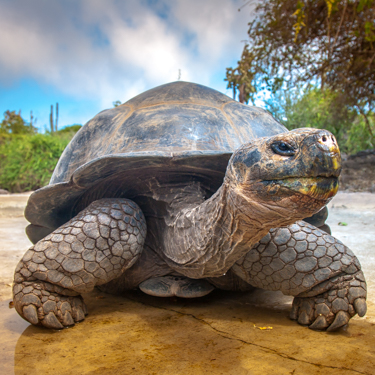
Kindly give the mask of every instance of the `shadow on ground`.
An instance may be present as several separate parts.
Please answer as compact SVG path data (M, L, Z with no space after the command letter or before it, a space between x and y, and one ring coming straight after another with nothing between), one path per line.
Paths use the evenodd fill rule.
M219 374L350 374L355 373L372 374L375 367L375 350L374 346L375 324L362 319L354 319L349 326L336 333L315 332L288 320L289 305L287 300L283 305L279 293L266 293L266 305L275 299L276 308L262 307L262 291L258 291L253 295L216 292L204 298L192 300L176 300L156 298L133 292L121 297L95 292L85 296L90 314L83 323L62 331L53 331L28 325L15 316L14 310L5 311L5 303L1 307L1 315L6 318L0 333L2 340L10 335L18 336L15 346L2 356L3 360L12 356L14 349L14 374L21 374ZM12 365L8 363L10 373Z
M276 292L256 291L252 293L239 294L215 291L207 297L191 300L154 298L137 291L121 296L113 296L96 291L84 296L90 313L84 322L63 331L52 331L39 327L31 326L20 318L14 309L9 309L11 274L27 241L20 233L19 227L25 224L22 216L14 221L4 221L0 231L0 237L5 239L0 246L0 254L11 269L0 272L4 285L0 306L0 334L2 346L0 360L0 373L9 374L174 374L373 374L375 366L375 344L374 261L375 195L366 196L355 207L351 207L347 196L338 197L331 206L330 223L334 234L352 248L362 263L369 286L369 309L365 318L352 318L349 325L334 333L314 332L289 320L291 299ZM345 221L346 225L338 225Z

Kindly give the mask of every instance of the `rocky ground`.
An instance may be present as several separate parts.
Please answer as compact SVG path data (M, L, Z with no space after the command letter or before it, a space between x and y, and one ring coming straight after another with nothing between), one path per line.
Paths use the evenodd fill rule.
M292 299L279 293L258 290L252 293L235 294L215 291L208 296L193 300L155 298L136 292L116 297L97 292L90 293L85 297L90 313L84 322L72 328L61 331L52 331L30 325L19 317L14 309L9 308L13 271L18 261L30 244L23 231L27 223L23 216L23 210L29 194L0 195L0 334L1 340L0 373L9 374L159 374L349 374L374 374L375 363L375 194L340 192L329 205L330 214L328 221L334 236L340 239L356 253L362 264L369 286L368 313L364 318L354 317L348 326L335 333L314 332L289 320L288 316Z
M362 151L354 155L346 156L348 155L342 155L342 172L340 178L340 189L354 192L358 191L362 191L375 193L375 149L371 150Z

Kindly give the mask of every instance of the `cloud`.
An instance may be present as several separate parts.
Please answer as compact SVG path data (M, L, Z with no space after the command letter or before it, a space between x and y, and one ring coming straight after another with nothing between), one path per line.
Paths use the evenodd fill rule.
M148 88L178 79L178 71L181 70L181 79L217 87L213 77L221 73L224 79L225 69L239 58L242 48L241 41L246 35L249 12L236 10L243 4L242 0L202 0L148 1L84 0L80 1L6 0L0 4L0 79L3 84L11 85L25 77L34 79L43 84L52 85L65 94L78 98L95 98L104 106L110 106L113 100L126 100Z

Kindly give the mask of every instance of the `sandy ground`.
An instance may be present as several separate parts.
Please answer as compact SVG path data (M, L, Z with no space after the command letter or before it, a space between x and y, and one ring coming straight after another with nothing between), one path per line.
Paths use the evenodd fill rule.
M135 291L119 297L94 292L85 296L90 313L84 322L64 331L52 331L30 325L19 317L14 309L9 308L13 271L18 261L30 244L23 230L27 224L22 211L29 195L16 195L0 196L0 335L1 339L0 374L211 374L375 374L375 194L365 193L339 193L329 205L330 213L328 221L334 236L340 239L356 253L363 267L369 290L367 315L363 318L354 317L348 325L336 333L314 332L287 319L292 299L278 293L259 290L253 293L235 294L216 291L203 298L192 300L154 298Z

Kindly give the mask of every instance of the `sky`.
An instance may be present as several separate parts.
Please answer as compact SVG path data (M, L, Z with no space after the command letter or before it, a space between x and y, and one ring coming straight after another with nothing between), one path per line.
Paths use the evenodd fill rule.
M30 121L30 110L37 120L36 125L40 132L49 129L50 106L59 103L59 128L77 123L84 124L102 110L113 106L113 102L118 100L122 103L151 88L180 79L205 85L231 96L233 91L226 89L225 75L227 67L234 67L239 59L247 36L248 22L252 19L253 7L244 0L0 0L0 117L7 110L21 110L21 115L26 121Z

